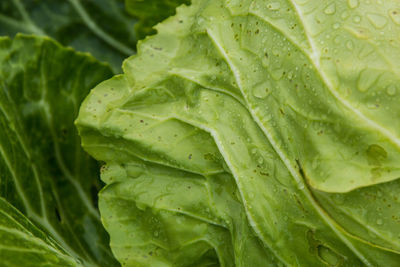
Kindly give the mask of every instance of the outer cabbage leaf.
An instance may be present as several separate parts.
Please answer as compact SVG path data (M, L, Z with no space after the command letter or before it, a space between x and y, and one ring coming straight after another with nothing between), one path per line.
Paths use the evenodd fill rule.
M101 185L98 178L98 164L81 149L79 137L73 123L81 102L93 86L112 75L111 69L87 54L77 53L71 49L62 47L57 43L47 38L18 35L15 39L4 38L0 40L0 195L21 212L38 227L62 247L66 254L85 265L111 266L118 264L113 257L108 245L108 237L100 221L98 212L96 195ZM1 247L0 262L7 262L20 251L20 258L25 258L25 250L14 250ZM52 266L61 266L51 261ZM16 240L21 236L16 232ZM49 252L43 251L43 257Z
M113 0L42 0L38 1L24 0L8 0L0 2L0 35L4 35L13 36L17 33L23 33L41 35L46 35L56 39L65 46L71 46L79 51L89 52L100 60L110 63L115 73L120 72L122 60L135 53L135 48L137 39L132 29L137 20L133 18L126 13L123 1Z
M176 7L182 4L190 4L190 0L129 0L125 0L126 9L130 14L139 19L139 23L135 24L135 29L137 36L141 39L148 35L154 34L155 32L154 25L170 16L175 14Z
M0 258L3 266L76 266L80 265L76 260L69 255L42 231L33 224L22 214L4 199L0 197Z
M399 141L397 112L399 74L399 4L393 0L383 4L367 4L356 1L249 1L197 0L189 7L179 8L176 16L157 26L158 34L142 42L138 48L138 55L127 60L123 67L125 73L97 86L83 103L77 122L84 148L97 159L108 162L101 177L107 185L100 195L100 208L105 225L111 236L111 247L118 259L126 266L148 266L160 262L160 266L188 266L203 259L204 244L194 241L201 239L208 243L208 251L213 250L221 266L260 266L269 265L306 266L397 266L400 259L398 180ZM250 257L250 250L240 254L237 236L255 236L263 246ZM208 191L198 189L186 192L185 185L200 182ZM209 234L213 225L220 225L231 238L222 238L220 231ZM196 226L184 219L176 221L175 216L196 218ZM196 244L196 255L189 254L186 244ZM232 208L230 199L234 194L240 208ZM250 233L236 226L239 222L250 227ZM232 247L231 251L218 249L221 244ZM184 179L178 181L176 171L183 172ZM180 258L181 253L187 253L186 262ZM142 250L142 243L152 245ZM166 169L161 175L157 168ZM250 262L254 257L261 261Z

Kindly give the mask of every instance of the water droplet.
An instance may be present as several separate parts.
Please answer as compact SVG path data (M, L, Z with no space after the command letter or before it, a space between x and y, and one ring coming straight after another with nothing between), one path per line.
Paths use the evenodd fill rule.
M269 93L270 91L270 85L269 81L267 81L258 84L254 86L253 91L252 91L254 96L261 99L265 98Z
M383 224L383 220L381 219L379 219L375 222L379 225L382 225Z
M393 96L396 94L397 90L395 85L392 85L388 86L388 87L386 91L388 95Z
M200 16L199 18L198 16L197 22L199 26L203 26L205 21L205 19L204 18Z
M280 3L278 2L272 2L274 3L270 3L267 7L271 10L274 10L275 11L280 9Z
M379 166L386 160L388 155L385 149L382 147L376 144L373 144L369 146L366 152L367 160L369 165L375 166Z
M333 39L333 40L335 44L339 44L340 42L341 37L339 35L337 36Z
M279 50L275 48L272 50L272 54L275 56L279 56L280 54L280 50Z
M293 80L292 79L294 75L293 76L293 71L289 71L287 76L289 80Z
M340 27L340 23L334 23L333 25L333 29L338 29Z
M350 29L354 36L358 38L359 39L368 39L370 37L370 33L368 29L367 28L357 27L353 27L355 28L350 28Z
M344 20L347 19L350 15L351 14L347 11L345 11L341 14L341 18Z
M353 9L357 7L358 7L359 3L359 1L357 0L348 0L348 6Z
M299 184L298 182L298 187L301 191L302 190L305 188L304 183L300 182Z
M391 10L389 13L389 14L391 18L394 23L400 25L400 9L393 9L395 10Z
M377 79L380 73L372 69L367 68L367 69L362 70L360 74L358 79L357 86L358 90L362 92L366 92L373 84Z
M257 153L257 149L256 148L252 148L251 151L252 154L256 154Z
M262 63L263 67L269 67L270 64L269 59L268 52L266 51L264 51L264 56L262 58Z
M336 11L336 4L334 3L332 3L326 7L324 11L324 13L330 15L335 13Z
M266 88L256 87L255 87L253 91L253 95L258 98L262 99L266 97L267 95L267 90Z
M354 16L353 18L353 22L356 23L360 23L361 19L361 17L357 15L358 16Z
M352 41L350 40L346 42L346 46L349 50L353 50L354 46Z
M365 58L370 55L370 54L374 52L374 48L372 46L366 45L362 48L362 49L359 54L359 58L361 59Z
M276 80L280 80L282 78L284 70L282 69L275 69L271 71L271 74L272 78Z
M259 157L257 161L260 165L261 164L264 162L264 159L261 157Z
M370 109L375 109L379 108L379 104L373 103L367 103L367 107Z
M332 266L336 266L340 265L340 261L341 259L339 255L328 247L327 247L323 245L318 245L317 248L318 256L322 261L327 263L327 265Z
M375 28L380 29L386 26L387 22L387 19L384 17L380 15L376 14L367 14L367 17L368 19Z

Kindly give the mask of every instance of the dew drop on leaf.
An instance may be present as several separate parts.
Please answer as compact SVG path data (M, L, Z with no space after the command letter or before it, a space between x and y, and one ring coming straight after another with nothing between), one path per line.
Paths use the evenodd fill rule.
M336 4L334 3L332 3L326 7L324 11L325 14L331 15L335 13L336 11Z
M400 25L400 9L393 9L395 10L391 10L389 13L390 17L394 23Z
M318 248L318 255L323 261L328 263L331 266L337 266L340 261L339 257L334 251L327 247L322 245L319 245Z
M361 17L359 16L354 16L353 18L353 22L356 23L360 23L361 19Z
M332 29L337 29L341 26L340 25L339 23L334 23L332 27L334 28Z
M269 82L265 82L255 85L252 91L253 95L257 98L263 99L264 98L269 94L270 86Z
M357 86L358 90L362 92L365 92L371 87L378 77L380 73L372 69L367 68L362 71L361 72L358 79Z
M280 3L278 2L273 2L269 4L268 5L267 7L271 10L276 11L280 9Z
M347 19L350 15L351 14L347 11L345 11L341 14L341 18L344 20Z
M346 42L346 46L349 50L353 50L354 48L353 42L350 40Z
M336 36L333 40L335 44L339 44L340 42L340 38L342 38L338 35L339 36Z
M348 0L348 6L353 9L357 7L358 7L359 3L359 1L357 0Z
M272 78L276 80L280 80L282 78L284 70L282 69L274 69L276 70L272 70L271 73Z
M396 94L397 90L395 86L396 85L392 85L388 86L388 87L386 91L388 95L393 96Z
M367 107L370 109L375 109L379 108L379 104L373 103L367 103Z
M387 22L387 19L384 17L380 15L376 14L367 14L367 17L368 19L375 28L380 29L381 29L386 26Z

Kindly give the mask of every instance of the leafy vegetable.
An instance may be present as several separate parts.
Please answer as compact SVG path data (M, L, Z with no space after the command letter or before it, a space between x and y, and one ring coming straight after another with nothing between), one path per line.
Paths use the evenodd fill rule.
M297 0L268 2L260 0L245 1L195 0L190 7L179 7L177 15L156 26L159 33L139 44L138 55L130 58L123 65L124 73L98 85L83 103L76 123L85 149L98 160L106 162L101 175L103 181L107 184L100 194L99 206L105 226L111 237L111 249L123 266L397 266L400 261L399 186L399 105L400 5L395 1L382 2Z
M8 35L13 36L19 32L31 34L52 36L64 45L71 46L80 51L89 52L99 59L108 62L113 68L114 72L120 72L120 67L123 59L133 54L135 50L137 39L133 30L132 30L136 20L125 13L123 2L115 0L43 0L39 1L23 0L11 0L0 2L0 35Z
M5 37L0 39L0 194L4 199L0 203L0 262L10 266L50 266L75 265L80 262L84 265L112 266L117 264L108 247L108 238L101 224L97 208L96 192L101 185L98 180L98 164L81 149L79 137L73 124L82 100L93 86L112 75L111 69L88 55L75 52L71 49L62 47L48 38L19 35L13 40ZM23 213L26 217L15 211L10 204ZM17 257L18 252L24 254Z

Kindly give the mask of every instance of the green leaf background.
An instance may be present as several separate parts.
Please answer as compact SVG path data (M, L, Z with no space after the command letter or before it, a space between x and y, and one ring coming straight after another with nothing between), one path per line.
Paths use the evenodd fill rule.
M17 35L16 39L2 38L0 42L0 111L1 134L0 149L0 195L27 216L31 221L50 235L70 255L88 265L103 264L112 265L116 263L107 248L107 236L102 227L97 209L96 193L101 186L98 180L98 164L81 149L79 136L72 125L82 100L93 86L112 75L111 69L88 55L76 52L69 48L64 48L48 38Z

